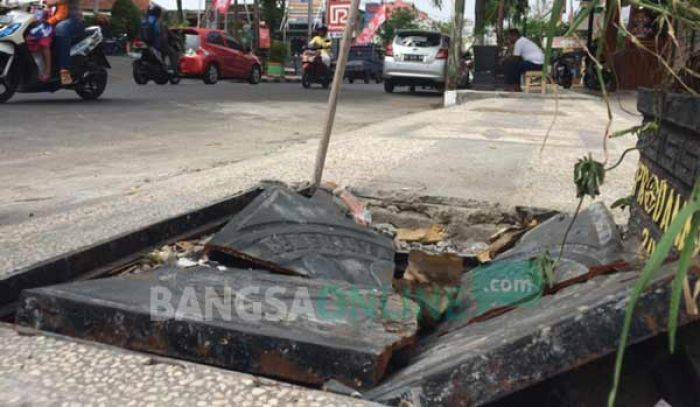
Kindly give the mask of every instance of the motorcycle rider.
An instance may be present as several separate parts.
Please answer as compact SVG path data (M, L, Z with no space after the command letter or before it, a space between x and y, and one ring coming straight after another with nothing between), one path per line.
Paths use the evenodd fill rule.
M331 62L331 40L327 38L327 34L328 30L325 26L321 26L316 30L316 34L308 44L308 47L314 49L319 49L320 51L322 61L324 65L328 68L330 68Z
M55 35L55 41L57 56L57 63L60 70L60 74L61 84L65 86L74 83L70 73L71 63L70 56L71 42L73 38L78 36L83 33L85 27L81 9L80 8L80 0L58 0L56 3L60 5L68 5L68 18L56 24Z
M145 20L143 24L146 32L144 36L148 38L142 38L145 42L152 46L164 56L168 56L170 63L169 69L173 72L177 70L177 60L175 53L170 45L170 34L168 28L164 26L161 18L162 14L162 8L158 5L154 3L151 3L147 12Z

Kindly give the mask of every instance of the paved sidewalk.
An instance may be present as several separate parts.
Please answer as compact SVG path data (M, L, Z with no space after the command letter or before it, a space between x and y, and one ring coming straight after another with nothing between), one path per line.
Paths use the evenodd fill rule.
M31 406L95 405L110 406L234 406L238 407L269 406L327 407L334 406L370 406L375 404L352 398L305 388L249 375L171 359L153 357L108 346L46 336L21 336L6 325L0 325L0 405L8 407Z
M573 165L577 158L589 153L598 158L602 157L603 132L607 121L604 106L600 101L578 100L560 101L560 111L546 147L540 152L542 142L553 117L554 101L527 99L484 99L445 109L426 111L374 124L332 137L324 179L352 185L483 200L506 205L534 205L572 211L576 204L572 174ZM278 179L288 182L308 180L312 173L318 140L310 139L268 155L232 162L225 165L146 183L126 193L121 190L114 191L113 199L96 201L40 218L27 218L23 223L0 227L0 275L54 256L203 206L232 195L265 179ZM601 198L609 204L631 192L637 156L634 152L606 179ZM635 144L632 136L609 140L610 161L614 161L624 149ZM613 129L627 128L640 122L638 117L617 111ZM626 100L627 109L633 109L633 104Z

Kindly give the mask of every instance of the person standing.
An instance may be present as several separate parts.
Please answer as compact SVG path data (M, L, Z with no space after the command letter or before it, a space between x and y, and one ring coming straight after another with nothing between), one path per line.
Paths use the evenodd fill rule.
M542 69L545 58L544 54L540 47L528 38L522 37L517 29L510 29L508 32L510 41L512 45L512 58L505 63L504 70L506 82L514 91L520 91L520 79L523 74L528 71L538 71Z

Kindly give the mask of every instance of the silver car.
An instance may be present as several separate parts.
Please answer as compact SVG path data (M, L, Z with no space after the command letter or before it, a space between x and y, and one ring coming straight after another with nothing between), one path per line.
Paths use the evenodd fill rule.
M393 92L395 86L410 86L413 91L417 86L433 87L439 89L444 88L445 74L449 44L449 37L435 31L413 30L399 30L393 41L387 48L384 60L385 92Z

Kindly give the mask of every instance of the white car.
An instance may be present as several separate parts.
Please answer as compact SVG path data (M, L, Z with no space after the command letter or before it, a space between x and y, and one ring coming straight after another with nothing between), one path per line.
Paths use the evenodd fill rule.
M410 86L412 91L417 86L431 87L439 89L444 88L446 66L448 57L449 37L435 31L413 30L399 30L392 43L387 46L384 62L384 86L386 92L393 92L395 86Z

